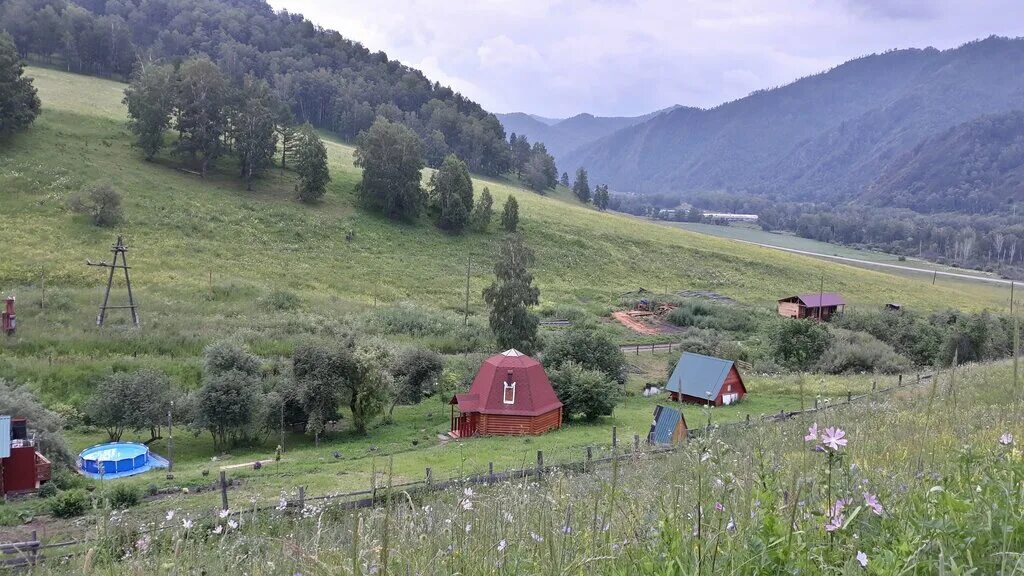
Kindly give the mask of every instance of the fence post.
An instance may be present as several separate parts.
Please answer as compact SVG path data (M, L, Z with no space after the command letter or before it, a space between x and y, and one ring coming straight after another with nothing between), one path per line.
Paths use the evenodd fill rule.
M921 374L919 373L917 373L917 384L920 384L921 378Z
M489 475L488 482L493 484L494 480L494 466L493 461L489 463Z
M613 425L612 432L612 446L613 448L617 447L617 427Z
M432 470L430 467L426 467L426 484L429 488L432 484Z
M751 422L750 414L748 413L746 416L746 424L749 426Z
M219 474L220 485L221 495L222 510L229 510L229 505L227 491L226 471L221 470Z
M300 511L304 510L305 506L305 486L298 486L298 507Z
M848 390L847 395L847 401L849 404L852 400L852 395L851 391Z
M543 452L542 450L538 450L537 454L536 475L538 478L542 476L544 471L544 465Z
M900 374L898 376L898 386L902 386L903 384L902 379L903 381L903 376L904 375Z
M876 390L877 383L878 382L874 381L872 383L872 392L875 392Z
M819 401L816 397L814 404L814 410L818 410L819 405Z
M33 530L31 534L32 546L31 550L30 563L32 566L36 566L37 561L39 546L37 531Z
M633 449L634 453L639 452L639 436L638 434L634 434L633 439Z
M592 447L588 446L586 448L586 452L585 471L589 470L591 464L592 458Z
M655 344L652 343L651 346L651 353L653 354L655 351Z
M636 347L636 355L639 356L639 344L637 344Z

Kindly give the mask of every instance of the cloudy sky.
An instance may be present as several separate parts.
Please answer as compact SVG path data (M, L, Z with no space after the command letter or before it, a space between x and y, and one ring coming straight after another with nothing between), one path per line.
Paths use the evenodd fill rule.
M429 78L447 84L495 112L522 111L559 118L585 111L600 115L637 115L674 104L711 106L746 95L753 90L780 85L865 54L896 48L933 46L944 49L990 35L1024 36L1024 0L512 0L269 0L274 7L304 14L311 20L425 72Z

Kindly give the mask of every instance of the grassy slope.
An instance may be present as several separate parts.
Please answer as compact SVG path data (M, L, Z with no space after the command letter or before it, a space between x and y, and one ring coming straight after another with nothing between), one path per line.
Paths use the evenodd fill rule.
M245 192L229 168L204 180L179 171L169 156L147 165L131 147L120 102L122 84L35 68L29 70L40 90L45 111L31 131L0 147L0 195L6 220L0 228L0 290L16 290L20 298L18 337L0 347L0 375L33 381L48 401L83 402L92 375L115 367L156 366L189 383L198 380L198 353L213 338L239 334L264 355L286 354L293 340L309 333L329 334L376 301L412 300L438 308L461 309L466 254L473 255L472 312L484 313L479 291L491 280L490 267L501 235L496 231L450 238L424 222L414 226L394 224L354 208L353 188L359 176L351 161L351 146L329 142L333 182L323 204L305 207L292 199L293 176L276 171L258 184L256 192ZM634 288L715 290L746 302L769 305L779 295L814 288L821 273L830 289L843 291L854 304L875 305L894 299L922 309L999 307L997 300L883 274L771 251L594 211L562 198L545 198L497 181L476 180L477 188L488 185L500 203L512 191L518 196L525 235L537 254L537 278L544 302L577 305L597 314L616 304L621 293ZM590 442L607 442L608 428L615 423L625 438L646 432L653 402L633 397L611 419L594 426L578 425L536 440L486 439L448 448L434 445L433 435L447 426L447 408L434 401L397 411L395 424L375 430L369 439L341 438L315 452L304 437L288 474L252 482L264 496L295 484L294 474L308 472L312 491L363 486L370 470L369 445L379 445L385 454L420 446L394 465L401 477L418 477L428 464L445 473L481 467L488 459L509 467L542 447L555 457ZM114 314L111 328L99 333L92 325L102 279L98 270L84 266L84 258L103 259L115 232L96 229L66 209L68 197L84 185L108 181L124 193L128 222L120 228L128 237L134 281L142 306L143 331L122 330L125 314ZM714 419L731 420L799 404L789 383L753 380L751 402L715 413ZM206 439L178 441L183 482L197 481L213 452ZM304 306L298 312L265 312L257 301L275 288L300 294ZM653 359L632 382L634 388L663 372L665 358ZM834 381L835 393L869 386L867 378ZM235 455L232 460L269 455L267 446ZM40 309L40 277L45 278L47 308ZM76 448L99 439L92 436L75 436ZM335 464L329 454L339 448L347 460ZM349 229L355 232L354 242L344 240Z

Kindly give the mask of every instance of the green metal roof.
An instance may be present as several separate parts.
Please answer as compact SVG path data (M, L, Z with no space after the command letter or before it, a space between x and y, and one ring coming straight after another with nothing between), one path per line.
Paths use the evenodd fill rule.
M733 361L688 352L684 352L681 357L666 386L667 390L702 399L716 399L733 365Z

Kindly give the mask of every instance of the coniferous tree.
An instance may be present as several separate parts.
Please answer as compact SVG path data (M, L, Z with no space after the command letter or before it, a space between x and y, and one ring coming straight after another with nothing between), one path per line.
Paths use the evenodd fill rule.
M297 189L299 199L304 202L313 202L323 197L326 192L326 185L331 181L327 161L327 153L326 148L319 136L311 125L307 123L300 129L296 138L297 146L295 161L295 167L300 179Z
M529 141L525 135L517 135L513 133L510 138L510 145L513 170L521 177L526 165L530 159L532 150Z
M489 324L501 349L514 348L531 355L538 347L538 317L528 308L539 303L539 288L533 286L533 276L529 269L534 260L534 255L525 244L520 234L510 234L501 247L498 261L495 266L495 281L483 291L484 300L491 308L489 316Z
M271 164L277 143L276 124L273 112L277 105L267 83L250 75L246 75L240 95L240 102L233 112L231 122L231 131L235 152L239 160L241 178L245 181L247 190L252 190L252 180L259 176Z
M287 163L289 158L293 158L297 152L299 144L298 140L299 130L295 123L294 116L287 107L281 106L277 115L275 131L277 133L281 151L281 166L282 170L287 169Z
M471 220L475 228L480 231L487 231L493 216L493 198L488 188L484 187L479 199L475 203Z
M576 179L573 186L573 192L581 202L589 203L591 198L591 190L589 186L587 172L583 167L577 168Z
M32 123L40 111L40 102L31 79L23 77L23 65L11 37L4 32L0 32L0 138L24 129Z
M387 216L394 219L412 220L419 216L424 202L424 195L421 185L421 171L423 167L420 142L415 133L408 128L379 117L370 128L359 135L355 154L357 166L363 169L362 180L356 188L363 203L371 208L381 211Z
M569 178L567 172L563 172L561 176L560 183L564 187L568 188L570 187L570 183Z
M170 65L154 65L150 64L140 68L125 91L123 102L127 106L129 119L128 124L130 129L136 137L136 145L144 152L146 161L151 161L164 145L164 135L170 126L171 118L175 104L175 72Z
M187 60L180 68L177 83L177 109L176 128L180 134L176 147L179 153L187 154L198 163L201 175L205 176L206 172L215 160L223 154L223 143L222 138L226 131L228 122L227 112L230 96L230 86L226 78L215 64L206 57Z
M609 193L607 184L599 185L595 188L593 196L593 203L599 210L603 211L607 209L609 201Z
M431 207L436 214L438 228L459 234L468 224L473 205L473 186L466 164L453 154L449 154L444 160L441 166L431 177L430 181Z
M503 229L508 232L517 232L519 217L518 208L518 203L513 195L509 195L503 209L502 220L501 220Z

